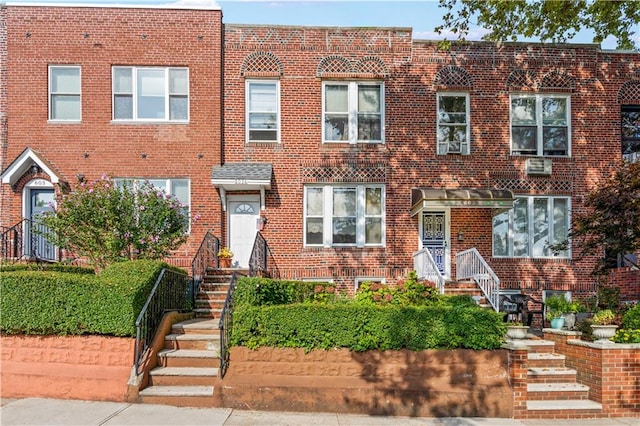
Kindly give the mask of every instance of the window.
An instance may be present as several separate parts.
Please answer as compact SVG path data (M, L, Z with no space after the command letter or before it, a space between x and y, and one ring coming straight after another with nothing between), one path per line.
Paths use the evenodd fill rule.
M437 146L438 154L458 153L459 154L469 154L469 142L470 138L469 119L469 95L465 93L443 93L438 95L437 100Z
M324 82L323 87L323 142L347 142L351 143L364 142L383 142L383 130L384 116L383 112L384 98L384 87L382 83L362 82Z
M387 283L385 278L375 277L356 277L354 281L354 292L357 292L359 288L362 283L374 283L383 284Z
M621 117L621 121L622 127L621 131L622 141L622 154L623 158L630 162L636 162L640 161L640 105L626 106L622 106Z
M565 241L568 237L568 232L570 221L570 199L566 197L533 197L517 197L511 210L500 213L493 218L493 256L498 257L519 257L538 258L553 257L568 258L570 255L568 249L557 252L551 251L550 246Z
M63 121L81 121L81 75L79 66L49 66L49 119Z
M185 219L189 224L188 229L190 232L190 190L189 185L190 183L188 179L158 179L154 178L150 179L141 179L117 178L113 180L119 185L122 185L129 182L135 188L142 182L147 182L156 189L174 197L181 203Z
M257 80L246 80L246 111L247 135L247 142L275 142L279 141L279 130L280 126L279 103L280 99L279 92L279 81Z
M384 204L385 198L383 186L336 186L326 185L324 186L309 186L305 187L304 213L305 217L305 246L380 246L384 244Z
M113 120L159 121L171 121L186 122L189 118L189 74L187 68L128 67L113 67Z
M511 153L517 155L558 156L570 156L570 97L561 95L511 95Z

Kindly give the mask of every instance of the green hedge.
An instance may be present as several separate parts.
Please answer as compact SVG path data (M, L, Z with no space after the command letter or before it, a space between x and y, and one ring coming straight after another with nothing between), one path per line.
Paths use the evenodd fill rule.
M107 268L98 276L76 271L72 273L46 270L2 270L0 307L2 314L0 320L0 327L4 333L16 334L20 333L33 334L93 334L123 336L135 336L135 321L162 269L169 266L159 261L140 260L138 261L117 263Z
M444 303L428 306L412 306L408 307L363 305L355 303L342 302L334 304L311 304L277 305L260 307L244 305L235 309L231 344L253 348L263 346L286 347L301 347L307 350L318 349L347 348L354 351L398 349L406 348L411 350L464 348L479 349L497 349L502 344L507 327L502 321L502 314L490 310L468 305L456 306Z
M236 307L241 306L252 306L283 305L295 303L312 302L328 302L336 299L335 290L335 284L327 282L309 282L285 280L281 280L258 277L243 277L238 280L238 284L234 294L234 304Z

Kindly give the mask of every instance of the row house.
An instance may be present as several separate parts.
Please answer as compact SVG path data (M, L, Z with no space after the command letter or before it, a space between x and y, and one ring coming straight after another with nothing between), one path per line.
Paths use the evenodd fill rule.
M28 6L3 6L1 94L2 120L0 224L7 229L23 219L32 219L59 193L105 174L118 178L146 179L183 201L194 221L187 243L174 253L175 262L186 266L208 230L235 252L234 267L246 267L258 231L269 245L271 268L286 279L333 280L345 293L353 293L361 281L394 282L416 268L447 281L465 275L470 264L476 265L475 274L496 276L502 291L524 291L539 297L560 290L583 298L595 289L591 273L596 259L577 260L577 249L554 251L549 247L567 238L572 215L584 210L584 196L624 158L636 161L640 152L640 54L605 50L596 45L466 42L442 49L437 41L413 40L411 28L350 28L223 24L220 8Z

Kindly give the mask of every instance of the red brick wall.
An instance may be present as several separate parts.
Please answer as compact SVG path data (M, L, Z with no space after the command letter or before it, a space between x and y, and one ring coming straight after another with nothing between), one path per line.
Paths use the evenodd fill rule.
M1 380L3 398L43 397L50 398L97 400L125 402L128 389L127 384L133 363L135 339L94 336L13 336L3 335L0 352L2 361Z
M9 119L7 161L11 162L27 147L31 147L50 163L73 188L77 183L76 174L83 173L88 181L100 178L104 174L119 177L154 178L190 178L192 215L201 215L201 220L193 225L191 239L177 255L191 257L208 228L220 235L221 221L220 199L209 181L212 168L221 161L221 40L222 16L220 10L189 10L150 8L84 7L30 7L8 6L6 10L8 65L7 81L8 93L7 115ZM111 69L113 65L156 66L181 66L189 68L190 88L190 120L188 124L127 124L111 122L112 110ZM81 65L82 87L82 122L77 124L48 123L48 67L51 63ZM21 220L21 190L12 191L9 185L2 185L3 210L0 224L5 226Z
M545 333L544 338L555 342L555 351L566 356L565 365L576 370L578 382L590 387L589 398L601 403L603 414L613 417L640 416L640 390L638 382L640 375L640 348L636 345L607 344L603 345L579 341L570 341L577 337L561 334Z
M625 267L623 268L618 268L611 271L608 277L607 285L611 287L616 287L620 289L620 301L640 301L640 270L635 270L629 267Z

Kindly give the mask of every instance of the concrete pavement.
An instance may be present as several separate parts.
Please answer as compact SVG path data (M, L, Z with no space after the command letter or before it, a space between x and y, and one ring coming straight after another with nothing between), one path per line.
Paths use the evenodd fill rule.
M222 425L226 426L263 425L281 425L378 426L397 425L450 426L547 426L640 426L640 418L572 420L522 420L487 418L425 418L391 417L330 413L307 413L248 411L223 408L184 408L161 405L32 398L24 399L0 399L0 422L1 426L26 425L66 426L71 425L91 426L140 425Z

